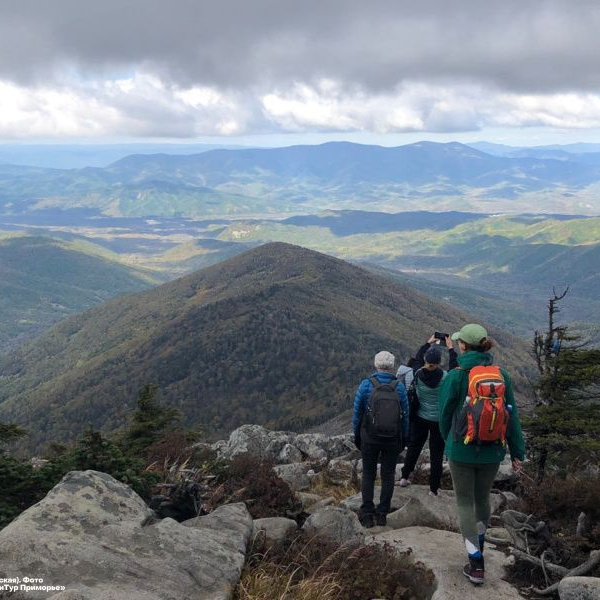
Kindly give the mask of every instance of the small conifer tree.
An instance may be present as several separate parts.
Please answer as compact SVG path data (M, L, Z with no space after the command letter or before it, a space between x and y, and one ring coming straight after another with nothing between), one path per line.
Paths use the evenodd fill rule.
M6 454L6 445L11 443L26 435L26 431L17 425L10 423L0 423L0 529L6 525L20 513L34 503L38 501L44 496L48 489L45 485L44 473L34 469L30 463Z
M545 332L535 331L533 351L540 375L536 387L537 400L533 418L525 420L536 469L536 478L538 483L542 481L549 466L570 468L581 467L591 463L597 463L600 458L600 350L588 347L578 336L570 333L568 327L556 324L556 314L560 311L557 305L568 293L568 287L560 294L554 293L548 304L548 328Z
M153 385L145 385L140 392L138 399L138 408L132 417L130 424L122 435L121 444L125 451L132 456L141 457L144 451L154 443L181 420L181 414L177 409L161 405L156 398L157 392L157 387Z

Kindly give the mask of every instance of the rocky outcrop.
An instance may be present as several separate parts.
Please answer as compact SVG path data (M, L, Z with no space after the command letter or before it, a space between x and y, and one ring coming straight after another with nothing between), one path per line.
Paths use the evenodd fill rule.
M215 443L213 447L223 459L231 459L238 455L249 454L255 457L266 459L276 462L283 448L291 442L297 435L291 432L273 431L268 430L261 426L248 424L240 427L231 433L229 439L224 443L220 441Z
M403 529L380 533L367 539L367 543L384 544L402 553L410 552L412 560L420 562L434 573L436 589L430 600L461 600L478 597L493 598L497 600L522 600L517 590L504 580L504 556L501 552L486 548L485 557L485 584L478 594L476 589L462 574L463 567L466 562L466 553L461 534L422 527L412 527Z
M11 577L16 573L44 579L44 585L65 586L65 592L28 592L25 597L29 600L40 598L58 600L81 598L87 600L118 600L129 597L138 600L224 600L230 598L244 565L246 546L252 531L252 521L244 505L232 505L221 507L209 515L181 524L169 518L156 522L153 513L132 489L101 472L70 472L42 501L27 510L0 532L0 577Z
M256 457L267 459L277 464L284 464L298 462L309 462L321 465L325 464L331 459L343 457L355 451L350 434L334 436L328 436L316 433L308 434L297 434L292 432L276 431L270 431L259 425L243 425L231 433L228 440L217 442L211 446L222 458L229 459L242 454L249 454Z

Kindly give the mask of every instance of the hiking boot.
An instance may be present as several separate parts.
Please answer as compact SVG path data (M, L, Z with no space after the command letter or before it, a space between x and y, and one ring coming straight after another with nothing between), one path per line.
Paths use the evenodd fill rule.
M438 497L438 493L431 490L428 492L428 496L437 497Z
M376 516L376 525L379 526L386 526L387 524L387 519L386 514L381 513L377 513Z
M463 567L463 573L470 581L472 583L476 585L480 585L484 583L484 561L483 556L474 558L469 557L469 563Z
M360 519L361 525L365 528L371 528L375 526L375 523L373 514L364 514L366 515L361 515Z
M409 480L405 478L401 478L399 484L400 487L407 487L410 485L410 481Z

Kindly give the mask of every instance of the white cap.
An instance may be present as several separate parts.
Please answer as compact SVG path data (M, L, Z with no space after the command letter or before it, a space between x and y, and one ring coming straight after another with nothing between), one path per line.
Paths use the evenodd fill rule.
M393 371L395 364L395 356L391 353L387 351L381 351L375 355L374 360L374 365L376 369L380 370Z

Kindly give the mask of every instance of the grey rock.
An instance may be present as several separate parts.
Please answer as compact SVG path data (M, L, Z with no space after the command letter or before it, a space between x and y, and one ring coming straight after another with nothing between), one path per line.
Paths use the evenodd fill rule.
M293 520L282 517L272 517L268 518L256 519L254 522L252 538L255 542L266 541L267 547L284 539L297 530L297 523Z
M0 532L0 576L17 574L44 578L45 585L65 585L66 591L50 595L44 591L27 593L27 599L80 600L117 600L130 597L139 600L227 600L239 578L245 559L246 544L251 532L252 522L243 504L220 509L194 526L180 524L170 518L155 522L153 513L131 489L103 472L70 472L42 501L28 509ZM225 514L239 522L225 524Z
M293 491L302 491L308 489L310 485L310 479L307 474L311 467L311 463L292 463L294 464L279 465L275 466L274 470L278 477L279 477L287 483Z
M181 523L182 526L198 529L205 531L209 529L217 533L222 535L223 545L244 554L253 529L253 520L243 502L220 506L208 515L196 517L188 520Z
M280 452L278 456L277 462L280 464L285 464L301 462L303 461L303 456L299 449L291 444L287 443Z
M353 442L353 436L350 434L345 434L329 437L326 448L329 459L338 458L343 458L350 454L355 455L356 449Z
M305 459L305 460L319 465L323 465L327 463L328 457L327 451L323 448L325 435L321 434L300 434L295 439L294 444L300 451Z
M307 509L323 499L322 496L306 492L296 491L295 496L300 502L304 510L308 510Z
M351 435L325 436L327 435L316 433L302 434L297 435L293 443L303 454L307 460L321 464L326 464L328 460L346 455L355 448L352 442Z
M492 549L486 549L485 582L480 595L474 586L462 575L462 568L466 561L466 554L463 540L461 534L422 527L412 527L404 529L384 532L367 539L367 543L386 544L399 552L411 551L411 560L422 563L435 574L435 590L430 600L461 600L478 597L499 600L523 600L517 590L501 578L505 575L503 566L504 558L503 553Z
M326 538L338 544L363 544L365 537L364 530L357 517L353 512L342 508L329 506L319 510L310 516L305 522L302 529L310 535Z
M336 501L335 498L330 496L330 497L323 498L314 504L310 506L305 511L310 514L314 514L324 507L334 505Z
M559 585L558 590L560 600L600 600L600 578L594 577L566 577L562 579Z
M504 499L505 501L504 507L508 509L516 509L519 504L520 500L517 495L512 492L508 491L501 491L500 494Z
M494 542L490 540L496 540L504 542L508 544L511 543L512 539L509 532L505 528L501 527L489 527L486 532L486 542Z
M355 466L353 461L349 461L342 459L331 459L327 465L327 472L330 477L337 480L350 480Z
M499 482L513 481L516 477L513 470L512 465L509 461L509 463L505 462L501 463L497 474L494 481Z

